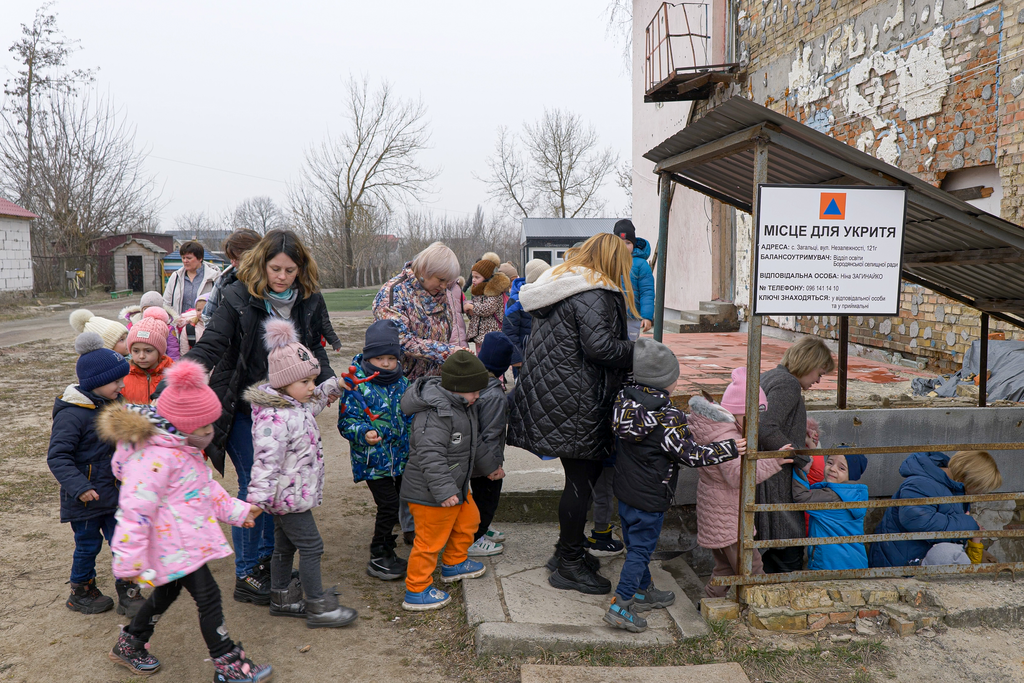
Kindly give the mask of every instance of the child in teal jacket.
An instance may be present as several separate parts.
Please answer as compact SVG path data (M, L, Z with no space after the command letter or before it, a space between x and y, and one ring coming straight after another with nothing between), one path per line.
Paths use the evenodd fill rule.
M825 465L825 481L808 485L806 474L801 468L793 468L793 498L795 503L809 503L867 501L869 488L865 485L848 483L858 480L866 468L867 460L863 454L829 455ZM838 536L864 535L865 508L830 510L809 510L809 537L820 538ZM862 543L847 543L826 545L808 546L808 570L868 568L866 548Z

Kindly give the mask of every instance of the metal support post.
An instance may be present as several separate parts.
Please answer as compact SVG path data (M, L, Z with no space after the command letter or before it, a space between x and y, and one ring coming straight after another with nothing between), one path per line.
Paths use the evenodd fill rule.
M754 152L755 158L753 182L753 227L750 238L750 291L748 307L748 343L746 367L745 431L748 453L756 453L758 447L759 401L762 333L760 317L753 315L755 295L756 247L756 238L758 231L759 195L758 186L768 182L768 156L769 142L767 138L757 138ZM755 503L756 467L756 458L744 457L741 462L739 565L739 574L746 577L752 574L752 553L759 552L752 548L755 524L755 513L747 508Z
M989 313L982 312L980 318L981 330L979 343L980 347L978 384L979 388L978 403L978 407L985 407L987 402L988 349L989 325Z
M668 255L667 250L669 219L673 190L673 182L667 173L663 173L659 175L660 181L660 201L659 230L657 248L658 260L657 267L655 301L655 309L653 325L653 336L656 341L662 342L663 336L666 276Z
M848 373L848 352L849 330L849 316L840 316L839 321L838 345L837 392L837 409L846 409L847 405Z

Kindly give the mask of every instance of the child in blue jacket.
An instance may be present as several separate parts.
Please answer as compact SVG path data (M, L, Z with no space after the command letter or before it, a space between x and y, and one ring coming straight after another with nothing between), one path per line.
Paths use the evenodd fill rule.
M346 391L340 410L338 428L343 437L349 440L354 482L366 481L377 507L374 533L371 543L367 574L382 580L397 580L406 574L406 561L395 554L396 538L392 529L399 520L401 483L409 452L409 427L412 420L401 411L400 402L409 384L403 375L401 362L402 352L397 325L392 320L377 320L366 330L364 352L355 356L352 362L360 379L379 373L375 379L357 385L354 391ZM357 396L357 391L371 412L380 416L372 421Z
M824 481L808 485L807 475L802 468L794 468L792 488L794 503L810 503L867 501L868 489L866 485L848 483L860 479L867 465L867 459L863 454L852 454L832 455L826 459ZM809 537L818 538L841 536L864 535L865 508L830 510L809 510ZM821 570L868 568L868 561L864 543L848 543L812 546L808 546L808 570Z
M630 276L635 299L635 306L640 315L639 319L633 318L631 313L627 323L630 339L635 341L642 331L649 331L653 324L655 296L655 284L652 270L647 260L651 255L651 246L647 240L637 237L635 227L629 219L620 219L614 226L613 234L630 243L632 254L632 264Z

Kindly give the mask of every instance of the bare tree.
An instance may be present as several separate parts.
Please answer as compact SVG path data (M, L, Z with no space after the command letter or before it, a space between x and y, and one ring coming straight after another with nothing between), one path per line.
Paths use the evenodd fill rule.
M599 214L605 205L598 193L617 162L617 156L611 148L600 149L597 132L592 125L585 125L578 115L560 109L546 110L542 118L532 124L525 124L521 140L512 136L504 129L500 129L494 155L488 161L489 175L482 179L488 186L489 194L514 215L523 216L587 217ZM525 152L519 150L520 144L525 148Z
M512 262L517 268L521 267L520 229L517 222L508 218L488 218L479 205L472 216L454 218L448 215L425 212L412 212L407 215L401 238L401 253L404 261L411 260L413 256L431 243L439 241L451 248L458 258L463 273L468 279L470 269L483 253L490 251L497 253L502 260Z
M615 169L615 183L622 189L626 196L625 215L632 215L632 166L629 161L625 161Z
M235 208L231 220L231 228L236 229L251 229L262 235L271 230L282 228L287 225L287 221L282 211L270 197L264 196L255 196L244 200Z
M182 240L196 240L212 251L220 248L216 235L224 230L225 221L214 218L205 212L197 211L182 213L175 217L175 228L182 233Z
M416 158L429 144L425 106L422 102L403 99L394 93L390 84L385 82L372 92L368 81L351 79L348 84L348 97L345 113L349 128L339 136L327 139L307 152L300 189L292 192L299 195L293 203L299 205L297 212L310 211L309 201L328 203L331 209L321 208L317 212L321 217L316 221L323 227L323 217L327 216L339 226L343 240L343 286L350 286L354 279L356 222L359 212L377 209L391 211L394 202L403 199L420 199L428 193L430 184L438 175L438 171L421 165Z
M633 17L633 0L609 0L607 11L608 15L607 33L614 39L622 44L622 56L626 73L632 73L632 39Z

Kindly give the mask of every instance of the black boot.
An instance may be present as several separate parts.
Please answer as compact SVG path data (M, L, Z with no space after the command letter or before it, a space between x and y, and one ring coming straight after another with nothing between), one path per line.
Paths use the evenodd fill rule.
M110 610L114 604L111 598L102 594L97 587L94 579L90 579L86 584L71 584L72 591L66 603L68 609L85 614L97 614Z
M334 628L347 626L357 619L358 615L356 610L339 605L334 586L324 592L323 596L317 600L306 600L306 624L308 628Z
M288 588L281 590L271 589L270 606L269 611L272 616L285 616L305 618L306 614L301 586L297 580L292 580Z
M258 605L268 605L270 601L270 573L264 574L258 566L243 578L237 578L233 595L234 601L252 603Z
M586 566L590 568L590 570L596 573L600 568L600 560L589 553L584 553L583 560ZM557 544L555 548L555 552L547 562L545 566L548 572L555 572L558 567L558 561L560 554Z
M366 570L368 575L386 581L401 579L405 574L407 563L396 556L394 548L387 545L373 545L371 549L371 557Z
M115 612L120 615L126 615L130 620L134 617L146 600L142 593L139 584L128 581L117 580L115 586L118 597L118 604Z
M564 590L574 590L586 594L604 595L611 592L611 582L590 568L584 560L585 552L573 559L568 559L563 552L559 559L557 570L549 576L549 584L556 588Z

